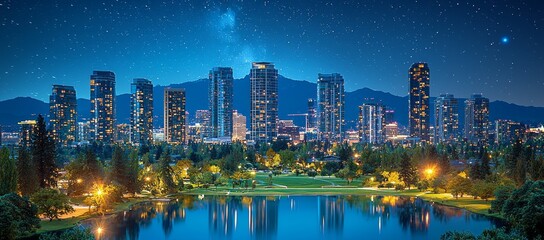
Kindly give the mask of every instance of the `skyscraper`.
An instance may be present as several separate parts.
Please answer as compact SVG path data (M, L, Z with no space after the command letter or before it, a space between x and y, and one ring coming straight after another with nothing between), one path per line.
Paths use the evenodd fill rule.
M222 137L231 137L233 125L232 117L233 97L233 75L232 68L228 67L215 67L210 71L209 76L210 81L209 90L209 107L211 124L210 128L211 132L211 137L215 138Z
M186 124L186 117L185 102L186 104L185 89L164 88L164 131L165 141L169 143L183 144L185 142Z
M200 141L202 141L207 138L211 137L211 115L209 110L196 110L195 117L195 124L199 125L200 126L198 134L197 134Z
M131 127L130 136L130 140L132 144L141 145L150 145L153 141L153 86L150 80L140 78L136 78L131 84L131 102L130 129Z
M246 117L235 110L233 112L233 128L232 141L245 141L246 139L246 134L247 130L246 125Z
M50 96L50 120L52 137L57 143L66 146L76 141L77 113L77 102L75 89L71 86L53 85L52 92Z
M418 137L422 141L428 142L430 139L429 133L430 129L430 107L429 103L430 89L430 71L427 63L414 63L411 67L409 71L409 125L410 137Z
M316 112L315 101L313 98L309 98L307 104L308 102L308 108L307 112L308 116L307 115L308 126L306 127L311 128L316 128L317 126L317 116ZM305 130L308 131L308 129Z
M250 71L250 96L251 100L250 115L250 129L251 127L250 140L257 142L270 142L277 137L278 109L278 71L275 69L273 64L268 62L254 62Z
M91 107L90 111L91 117L91 125L90 134L92 140L105 143L113 143L115 140L116 112L115 107L115 73L108 71L94 71L90 78L90 93Z
M30 148L32 145L32 137L34 133L36 126L37 122L34 120L24 120L26 121L22 121L18 122L18 125L20 125L19 140L19 146L26 148Z
M326 140L334 142L341 142L344 129L345 120L344 111L345 100L344 81L343 76L337 73L330 74L318 74L317 87L317 111L318 139L321 140Z
M359 137L361 143L380 144L385 141L385 107L379 104L371 103L365 103L358 108L360 109L359 116Z
M465 138L469 141L476 143L482 143L486 144L489 136L489 99L482 96L482 94L473 94L470 99L465 100Z
M435 143L449 142L453 142L459 135L459 117L458 100L454 98L453 94L441 94L435 101L434 128L434 139Z
M495 144L500 145L498 146L503 146L514 143L516 141L520 140L524 140L527 127L523 124L514 121L508 120L502 120L500 119L495 121Z

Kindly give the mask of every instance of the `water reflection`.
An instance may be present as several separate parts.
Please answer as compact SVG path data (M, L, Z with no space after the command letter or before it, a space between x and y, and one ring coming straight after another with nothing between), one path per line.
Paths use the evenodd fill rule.
M320 229L323 235L328 238L331 237L340 237L344 227L344 198L336 196L319 196L318 201L319 221Z
M432 204L417 198L412 198L385 196L329 196L307 197L243 197L207 196L202 199L192 196L184 196L170 202L160 202L144 203L136 206L130 211L97 219L90 220L85 223L96 229L101 226L105 229L101 234L100 239L174 239L186 238L209 239L276 239L291 238L303 234L309 238L326 239L350 239L359 236L371 238L385 238L398 237L404 239L437 238L447 230L460 229L478 234L485 229L501 224L499 220L494 220L459 209Z

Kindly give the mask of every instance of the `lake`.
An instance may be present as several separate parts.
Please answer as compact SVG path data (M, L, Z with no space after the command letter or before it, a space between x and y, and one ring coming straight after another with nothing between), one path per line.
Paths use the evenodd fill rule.
M456 208L435 204L411 197L383 196L295 196L253 197L201 196L185 196L170 202L150 202L137 205L130 211L118 214L87 220L83 225L90 226L98 236L96 229L101 228L98 239L290 239L294 238L313 239L438 239L447 230L458 230L479 234L486 229L503 226L502 221Z

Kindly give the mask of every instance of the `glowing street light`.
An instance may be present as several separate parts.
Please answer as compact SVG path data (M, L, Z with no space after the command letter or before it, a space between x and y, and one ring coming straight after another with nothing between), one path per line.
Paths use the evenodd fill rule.
M146 177L145 180L146 181L148 182L152 179L150 177Z
M84 181L80 178L79 178L75 181L79 184L83 182Z
M99 196L103 195L104 193L102 189L98 189L96 192L96 195Z

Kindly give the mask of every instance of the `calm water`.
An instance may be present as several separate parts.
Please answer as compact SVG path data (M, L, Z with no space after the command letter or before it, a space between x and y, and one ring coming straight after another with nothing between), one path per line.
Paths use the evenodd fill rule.
M196 196L186 196L169 203L158 202L142 204L127 212L98 219L89 220L86 224L96 229L100 226L103 230L99 237L103 239L290 239L294 238L321 239L438 239L446 230L460 230L480 234L483 230L503 225L499 221L463 210L429 203L416 198L381 196L324 196L236 197L207 196L200 199Z

